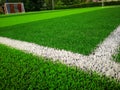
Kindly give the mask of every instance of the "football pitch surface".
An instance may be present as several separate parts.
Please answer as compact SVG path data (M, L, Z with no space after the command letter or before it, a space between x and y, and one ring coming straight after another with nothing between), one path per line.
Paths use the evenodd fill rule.
M86 57L94 52L105 39L119 26L120 22L120 7L106 7L104 8L98 7L94 8L75 9L63 10L36 12L27 13L23 14L11 15L5 15L0 16L0 40L2 41L1 37L5 37L17 40L19 40L25 44L25 42L32 43L45 47L52 48L58 50L62 50L69 51L76 55L79 54L83 55ZM67 89L86 89L84 90L91 89L102 90L109 89L118 90L120 87L120 82L113 79L105 76L97 75L99 73L80 70L79 68L74 67L70 67L60 63L61 62L54 62L49 59L41 57L34 56L33 54L28 54L22 51L13 48L6 46L1 43L0 46L0 89L45 89L62 89L60 90ZM28 48L26 44L26 49L30 48L28 43ZM7 39L3 39L3 41L7 42ZM13 43L20 42L18 41L14 41ZM9 40L8 41L10 44Z

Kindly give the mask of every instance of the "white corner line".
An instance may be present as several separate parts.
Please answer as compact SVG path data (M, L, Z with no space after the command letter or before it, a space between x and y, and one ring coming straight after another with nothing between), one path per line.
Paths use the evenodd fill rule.
M104 75L112 77L117 79L120 80L120 64L115 62L111 60L114 53L116 53L116 51L120 45L120 26L110 34L103 42L103 43L98 46L98 47L93 53L88 56L82 55L83 54L73 53L69 51L61 50L57 50L53 48L50 48L42 46L36 44L23 41L16 40L4 37L0 37L0 43L5 45L10 46L17 49L30 53L33 53L34 55L41 56L48 58L52 58L53 61L59 60L61 62L67 65L71 65L76 66L84 70L90 70L95 71Z

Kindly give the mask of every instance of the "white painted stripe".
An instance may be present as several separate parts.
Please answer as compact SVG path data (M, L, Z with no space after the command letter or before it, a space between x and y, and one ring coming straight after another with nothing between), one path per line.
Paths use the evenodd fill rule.
M104 74L104 75L113 77L119 80L120 80L120 64L117 63L111 60L112 59L112 55L115 53L118 48L120 44L120 27L117 28L117 29L108 36L109 37L105 39L102 44L100 44L98 48L91 54L89 56L85 56L80 54L74 53L68 51L62 50L57 50L53 48L43 47L45 46L40 46L36 44L22 41L15 40L4 37L0 37L0 43L3 44L13 47L17 49L22 50L26 52L32 53L36 55L41 56L48 58L52 58L53 61L59 60L61 62L67 65L71 65L76 66L84 70L88 70L97 71L99 73Z

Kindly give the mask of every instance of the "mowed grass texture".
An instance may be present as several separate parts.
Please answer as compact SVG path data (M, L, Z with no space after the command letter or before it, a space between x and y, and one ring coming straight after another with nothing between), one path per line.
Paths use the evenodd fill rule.
M0 89L3 90L11 90L15 89L20 90L28 90L26 89L35 90L51 90L55 89L64 90L119 90L120 86L120 84L119 82L109 78L102 76L100 76L95 73L91 73L85 72L74 67L69 67L65 65L63 65L57 62L56 63L44 58L37 57L30 54L23 53L22 51L16 50L12 48L2 45L0 45Z
M113 8L106 8L99 10L89 12L78 14L71 15L57 18L45 20L38 21L24 24L14 25L15 26L1 27L0 30L0 36L2 36L20 40L24 41L31 42L41 45L59 49L63 49L69 51L86 55L89 55L96 47L99 44L115 29L117 28L120 23L120 7L115 7Z
M0 16L0 27L2 27L14 25L24 23L35 21L49 19L59 17L61 17L74 14L87 12L92 11L103 9L104 8L98 7L94 7L96 8L85 8L81 9L77 8L79 9L74 9L60 10L47 11L37 12L30 12L22 14L16 14L8 15Z

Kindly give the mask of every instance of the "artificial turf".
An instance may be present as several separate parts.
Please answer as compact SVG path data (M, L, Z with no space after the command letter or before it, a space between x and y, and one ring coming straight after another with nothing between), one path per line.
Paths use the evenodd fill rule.
M94 7L96 8L83 8L81 9L77 8L79 9L74 9L60 10L56 10L50 11L52 10L47 11L35 12L29 12L21 14L17 14L5 15L0 16L0 27L2 27L14 25L24 23L35 21L49 19L59 17L61 17L74 14L87 12L92 11L103 9L104 8L98 7Z
M0 30L0 36L2 36L20 40L25 41L36 43L40 45L46 46L54 48L63 49L69 51L86 55L89 55L95 49L97 45L105 39L120 23L120 7L116 7L112 8L106 8L99 10L83 13L77 14L61 17L51 19L43 20L27 23L16 25L5 27L1 27ZM11 21L6 23L10 23L11 25ZM13 16L12 18L14 18ZM32 15L31 16L32 18Z
M35 56L31 55L33 54L28 54L18 50L5 46L0 44L0 90L29 90L27 89L34 90L57 90L55 89L62 90L119 90L120 88L120 82L117 81L104 76L99 76L98 74L91 72L86 72L81 70L74 67L69 67L58 62L53 62L47 59Z
M113 58L116 62L120 63L120 47L117 54L113 56Z

